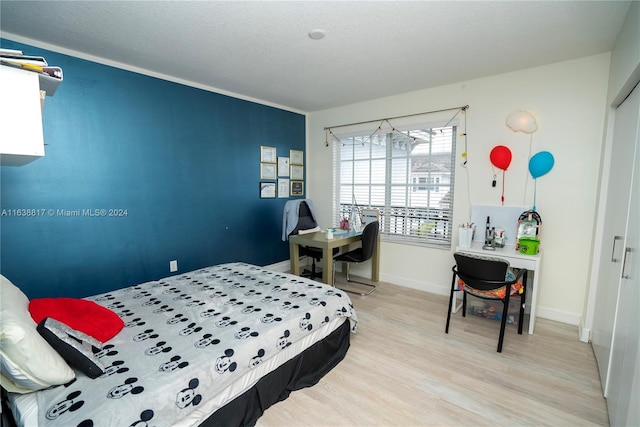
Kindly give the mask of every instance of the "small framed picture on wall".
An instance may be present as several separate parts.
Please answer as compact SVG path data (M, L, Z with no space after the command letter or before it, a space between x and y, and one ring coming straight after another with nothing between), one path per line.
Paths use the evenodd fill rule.
M293 181L293 179L290 183L290 193L292 197L295 196L304 196L304 188L303 181Z
M289 179L285 178L279 178L278 181L278 192L277 197L280 198L288 198L289 196Z
M303 165L303 151L297 150L290 150L290 161L292 165Z
M275 180L276 178L276 164L274 163L261 163L260 166L260 179L271 179Z
M295 180L303 180L304 176L304 167L300 165L293 165L293 164L290 166L291 170L290 175L290 179Z
M274 182L260 182L260 198L275 198L276 196L276 183Z
M288 157L278 157L278 164L277 162L278 168L278 176L289 177L289 172L290 174L289 167L290 161Z
M276 163L276 149L275 147L265 146L261 146L260 156L260 160L261 162L270 163Z

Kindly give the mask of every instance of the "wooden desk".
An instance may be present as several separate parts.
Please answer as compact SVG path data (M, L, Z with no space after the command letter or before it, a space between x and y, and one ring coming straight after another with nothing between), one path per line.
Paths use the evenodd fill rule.
M515 245L507 245L502 248L495 248L494 251L482 249L483 243L481 242L473 241L470 248L455 247L457 252L462 252L485 256L502 258L508 261L511 267L522 269L527 269L530 273L533 272L533 280L531 284L527 282L527 294L531 297L530 302L529 325L529 334L533 334L536 316L537 300L539 285L540 268L541 260L540 254L534 255L525 255L515 251ZM456 293L454 291L454 308L458 309L455 304L455 297Z
M291 267L291 274L300 275L299 250L299 246L305 246L321 248L323 252L322 261L322 279L325 284L333 285L333 249L337 247L342 247L344 251L348 251L350 243L357 242L362 238L361 233L350 232L346 233L334 233L334 239L327 239L325 231L305 234L289 236L290 259ZM379 256L380 246L378 240L372 260L371 267L371 279L376 283L379 279Z

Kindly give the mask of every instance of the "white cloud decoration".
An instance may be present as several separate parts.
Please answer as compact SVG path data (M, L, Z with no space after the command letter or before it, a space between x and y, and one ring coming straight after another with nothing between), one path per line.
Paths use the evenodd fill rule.
M531 134L538 130L538 126L535 118L531 113L522 110L518 110L506 117L506 126L513 130L515 132L521 132Z

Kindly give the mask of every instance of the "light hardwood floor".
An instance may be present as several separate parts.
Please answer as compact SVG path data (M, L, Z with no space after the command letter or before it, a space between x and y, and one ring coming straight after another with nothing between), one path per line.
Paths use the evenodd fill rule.
M365 297L350 294L359 319L358 332L351 336L351 346L344 360L313 387L293 392L288 399L273 406L258 420L257 427L306 426L569 426L608 425L607 413L594 356L590 345L579 341L577 328L544 319L537 319L535 335L518 335L515 326L508 324L502 354L496 352L499 322L471 316L462 319L460 313L452 315L449 334L444 334L448 297L428 293L380 282L376 291Z

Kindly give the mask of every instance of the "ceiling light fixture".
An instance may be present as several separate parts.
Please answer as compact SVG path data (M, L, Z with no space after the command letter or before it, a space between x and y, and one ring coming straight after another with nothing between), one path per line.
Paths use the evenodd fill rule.
M311 30L308 34L309 37L314 40L319 40L325 37L326 33L324 30L320 29L313 29L315 30Z

